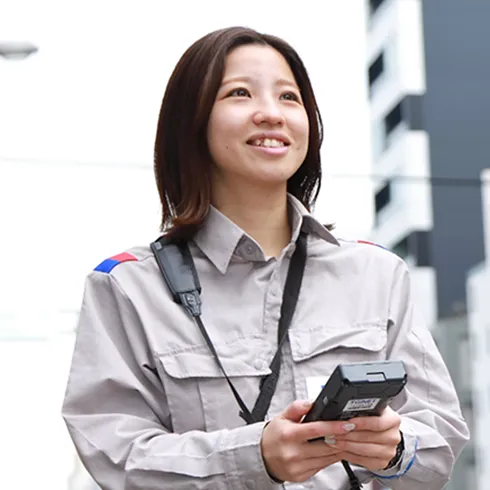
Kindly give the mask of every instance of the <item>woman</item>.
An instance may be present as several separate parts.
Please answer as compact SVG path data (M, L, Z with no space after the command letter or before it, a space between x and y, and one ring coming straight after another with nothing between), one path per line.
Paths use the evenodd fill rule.
M392 489L442 489L468 436L449 375L427 329L414 311L406 264L390 252L366 244L341 242L309 214L320 187L321 120L308 75L297 53L285 41L241 27L216 31L197 41L181 58L169 81L161 108L155 147L155 172L163 209L162 228L172 240L188 243L202 287L202 319L223 369L219 366L200 330L180 305L174 302L149 247L137 248L102 262L87 280L63 414L82 461L103 489L271 489L285 487L338 490L349 486L340 461L350 462L361 482L377 478ZM379 417L354 418L348 421L300 423L316 393L306 391L314 378L327 379L336 364L389 359L404 361L408 375L408 386ZM280 376L266 415L244 422L223 370L247 407L253 407L277 348L282 297L289 265L300 249L307 257L296 309L280 352ZM320 437L326 441L307 442Z

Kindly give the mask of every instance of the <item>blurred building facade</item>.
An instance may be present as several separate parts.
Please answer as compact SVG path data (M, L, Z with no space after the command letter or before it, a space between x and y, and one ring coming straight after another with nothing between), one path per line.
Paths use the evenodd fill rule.
M467 299L468 305L468 318L470 349L469 357L472 361L472 366L474 421L473 433L475 453L477 488L484 488L490 477L490 440L488 436L490 432L490 378L488 374L490 370L490 304L489 300L490 282L490 168L482 172L482 180L484 184L483 203L485 247L485 260L473 268L468 275Z
M460 397L462 408L471 428L473 424L469 323L474 320L467 316L466 278L469 270L474 271L470 281L483 296L484 266L473 269L485 259L481 172L488 164L490 153L490 99L487 94L490 83L490 64L482 63L490 38L486 24L490 14L490 3L473 0L463 3L458 0L368 0L369 16L368 20L367 71L369 87L373 157L375 224L371 238L403 257L411 268L416 300L424 314L448 366ZM448 488L476 488L474 448L471 442L459 460ZM478 304L478 332L486 318Z

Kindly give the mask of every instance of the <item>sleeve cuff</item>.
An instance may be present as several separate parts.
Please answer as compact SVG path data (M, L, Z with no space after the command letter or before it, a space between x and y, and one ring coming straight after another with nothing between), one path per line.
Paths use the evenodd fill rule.
M382 479L392 479L400 477L406 474L410 469L415 461L418 443L415 436L405 432L403 432L404 443L405 447L402 457L397 465L387 470L381 470L372 474L376 477Z
M228 477L232 483L232 488L247 490L251 488L259 488L265 490L276 490L281 488L282 482L275 481L269 474L265 466L262 455L260 444L263 430L267 422L262 422L245 426L236 431L236 429L229 431L223 449L227 463Z

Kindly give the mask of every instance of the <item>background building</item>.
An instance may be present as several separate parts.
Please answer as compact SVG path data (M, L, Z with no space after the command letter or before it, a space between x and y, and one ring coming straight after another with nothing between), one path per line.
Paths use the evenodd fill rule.
M367 66L370 102L373 157L375 223L371 239L390 248L405 259L411 267L416 299L423 311L450 370L468 422L472 426L471 376L466 294L467 271L484 261L481 170L487 166L490 158L490 98L487 93L490 82L490 63L483 63L490 40L487 22L490 15L490 3L477 0L462 2L458 0L369 0ZM473 449L471 443L462 454L448 488L473 487L474 466ZM483 278L477 275L473 282L480 285Z

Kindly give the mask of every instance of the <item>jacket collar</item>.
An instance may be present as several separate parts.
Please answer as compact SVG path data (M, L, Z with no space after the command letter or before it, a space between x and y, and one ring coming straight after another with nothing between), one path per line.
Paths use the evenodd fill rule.
M258 243L222 213L210 205L210 210L203 224L194 237L194 242L222 274L225 274L231 261L245 262L256 261L265 261L266 257ZM314 235L334 245L339 245L337 239L318 221L312 216L299 200L288 193L288 207L290 215L292 230L292 243L295 243L301 231Z

